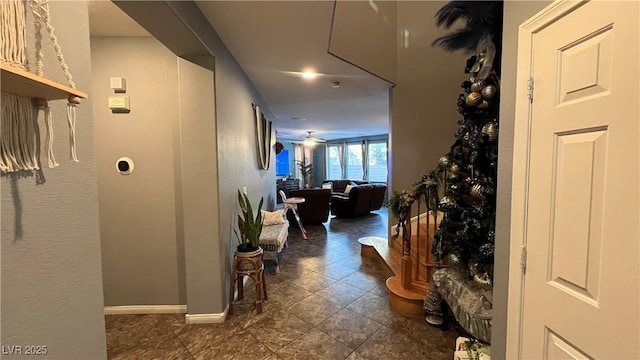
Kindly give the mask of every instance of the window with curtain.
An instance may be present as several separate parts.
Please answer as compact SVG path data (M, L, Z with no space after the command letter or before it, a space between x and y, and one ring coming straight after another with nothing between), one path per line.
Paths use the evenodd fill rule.
M364 179L371 182L387 182L387 140L370 140L363 143L367 144L365 148L362 141L346 143L345 175L343 179L358 180ZM327 179L339 179L343 178L340 164L340 158L339 154L340 148L338 144L327 144L326 169ZM362 176L366 173L366 177ZM363 163L365 167L363 170Z
M339 150L337 144L327 144L326 168L326 179L341 179L341 170L339 158Z
M387 141L371 141L367 143L368 149L368 162L367 160L368 168L368 181L373 182L386 182L388 169L387 166Z
M353 180L359 180L363 179L363 171L362 162L363 156L362 149L362 145L359 141L358 143L350 143L347 145L346 172L346 178Z

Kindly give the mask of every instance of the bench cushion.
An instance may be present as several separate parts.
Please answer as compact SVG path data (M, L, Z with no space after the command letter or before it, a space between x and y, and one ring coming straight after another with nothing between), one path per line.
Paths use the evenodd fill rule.
M268 260L272 260L276 258L277 253L281 252L286 245L288 234L289 221L285 220L282 224L269 225L263 226L259 239L260 245L264 251L264 258Z

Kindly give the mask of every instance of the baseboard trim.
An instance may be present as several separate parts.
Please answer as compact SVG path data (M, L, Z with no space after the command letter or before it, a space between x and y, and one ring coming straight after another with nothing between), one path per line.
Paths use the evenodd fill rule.
M133 305L129 306L104 306L104 315L114 315L137 314L164 314L187 313L187 305Z
M225 321L228 311L229 307L228 305L222 313L198 314L185 314L185 320L186 324L193 324L216 323L221 323Z

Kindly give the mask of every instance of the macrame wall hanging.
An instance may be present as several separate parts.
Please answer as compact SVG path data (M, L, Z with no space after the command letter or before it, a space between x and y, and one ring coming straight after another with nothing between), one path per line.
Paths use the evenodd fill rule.
M256 130L256 135L260 170L268 170L270 166L271 150L273 140L272 137L272 122L267 119L257 105L253 103L254 114L255 112Z
M69 129L70 157L72 161L77 162L75 133L76 109L82 98L86 98L86 94L77 90L59 44L52 25L47 0L1 0L0 5L0 52L2 73L0 159L0 171L7 173L40 170L39 151L40 147L39 140L38 114L42 111L46 130L46 152L50 169L58 166L53 151L53 118L48 104L48 100L68 99L67 118ZM67 80L68 86L51 81L43 77L42 26L46 28L58 61ZM27 16L30 11L33 16L33 22L35 33L35 43L32 49L27 42ZM30 68L29 59L29 51L35 51L35 72Z

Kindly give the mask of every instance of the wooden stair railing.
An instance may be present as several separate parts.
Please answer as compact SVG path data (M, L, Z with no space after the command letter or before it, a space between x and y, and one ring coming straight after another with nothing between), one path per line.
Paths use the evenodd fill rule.
M427 225L426 214L420 214L420 220L412 221L410 226L408 222L407 228L410 227L411 235L411 245L410 249L411 265L411 273L406 277L410 279L402 279L402 284L410 283L411 285L405 288L409 288L413 286L426 287L429 281L431 272L434 265L434 259L431 250L433 243L433 237L437 226L434 226L433 219ZM402 257L403 251L402 236L399 236L390 243L394 253L398 254L397 256Z
M423 302L428 286L428 281L433 263L433 257L431 253L431 248L435 227L432 220L427 226L426 214L422 214L418 223L416 217L407 222L407 232L411 234L411 244L408 256L403 256L403 235L394 238L388 243L384 238L367 244L363 243L361 255L373 257L381 261L394 275L389 278L386 283L389 290L389 301L392 309L407 316L424 317Z

